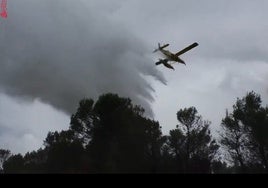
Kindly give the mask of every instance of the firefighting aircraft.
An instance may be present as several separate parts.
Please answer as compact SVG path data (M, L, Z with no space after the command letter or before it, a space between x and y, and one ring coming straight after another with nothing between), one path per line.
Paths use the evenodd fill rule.
M173 69L174 71L174 67L171 65L172 64L167 62L170 61L181 63L185 65L186 65L184 61L178 57L181 55L195 47L198 46L198 43L195 42L182 50L176 53L175 54L167 50L165 50L163 49L170 45L168 44L161 46L159 42L158 45L158 49L154 50L153 52L161 51L166 57L165 59L159 59L159 61L154 64L158 65L162 64L168 68Z

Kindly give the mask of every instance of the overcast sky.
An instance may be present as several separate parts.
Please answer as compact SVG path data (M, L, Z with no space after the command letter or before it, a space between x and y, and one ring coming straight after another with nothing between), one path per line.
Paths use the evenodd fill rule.
M268 104L268 42L267 1L263 0L252 1L248 0L225 1L205 0L201 1L187 0L169 0L163 1L140 0L8 0L8 19L0 19L0 148L10 149L14 153L20 152L24 153L41 147L48 131L68 129L70 114L74 113L80 99L87 97L95 99L101 94L108 92L114 92L124 97L130 97L136 104L140 104L146 109L147 115L160 122L165 134L176 126L176 113L179 109L192 106L196 107L200 115L211 121L213 131L217 130L227 108L231 109L237 97L243 97L249 91L253 90L261 95L264 104ZM181 56L186 62L186 66L179 64L174 65L175 71L154 64L161 54L151 54L158 42L170 44L169 50L176 52L194 42L198 42L199 46Z

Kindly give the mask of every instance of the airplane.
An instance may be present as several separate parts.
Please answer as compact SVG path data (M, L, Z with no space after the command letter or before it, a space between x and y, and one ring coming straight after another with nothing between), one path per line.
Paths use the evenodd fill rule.
M161 46L159 42L158 45L158 49L154 50L153 52L161 51L166 57L166 59L159 59L159 61L154 64L158 65L162 64L168 68L175 70L174 69L168 62L168 61L172 61L184 64L185 65L186 65L184 61L180 58L178 57L181 55L195 47L198 46L198 43L196 42L192 44L188 46L182 50L176 53L173 53L169 51L164 49L165 48L170 45L168 44Z

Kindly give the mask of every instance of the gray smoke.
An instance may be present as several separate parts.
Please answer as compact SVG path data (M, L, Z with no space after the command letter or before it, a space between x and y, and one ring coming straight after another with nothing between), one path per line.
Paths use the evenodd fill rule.
M137 104L143 106L146 110L148 115L152 115L150 104L153 100L152 94L154 90L149 81L144 77L149 76L165 84L165 79L161 73L157 71L152 60L148 55L152 49L148 49L147 46L126 28L122 25L109 17L120 5L120 1L115 2L110 1L108 6L104 3L98 3L93 6L92 1L74 0L76 1L66 0L13 0L8 2L8 9L9 17L5 20L1 20L0 25L0 92L4 92L9 95L23 97L27 99L38 99L70 114L74 112L79 101L86 96L94 99L101 94L109 92L117 93L121 96L125 97L129 97Z

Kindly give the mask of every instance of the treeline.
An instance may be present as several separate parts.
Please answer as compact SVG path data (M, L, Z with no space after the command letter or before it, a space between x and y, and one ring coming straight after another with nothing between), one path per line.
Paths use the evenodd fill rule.
M0 150L1 173L268 173L268 107L261 107L261 97L252 91L243 98L237 100L231 113L227 112L222 121L219 140L215 140L211 134L209 121L204 121L197 111L195 107L180 109L177 113L178 125L166 135L162 134L161 127L158 122L145 117L143 108L133 104L129 98L122 98L115 94L107 94L100 96L96 102L91 99L81 99L76 113L72 115L69 129L59 132L49 132L44 142L44 147L36 151L29 152L24 155L18 154L11 154L9 150Z

